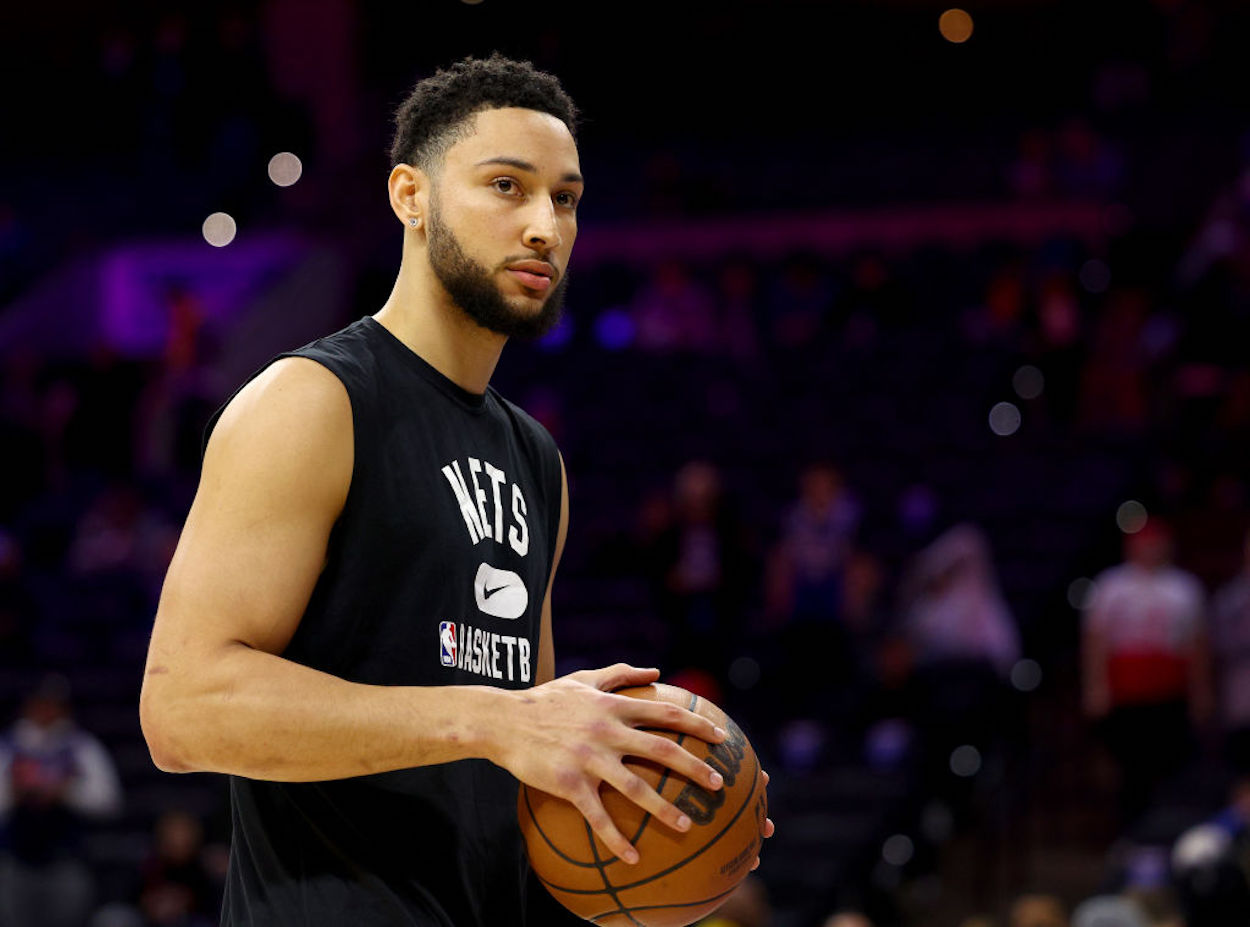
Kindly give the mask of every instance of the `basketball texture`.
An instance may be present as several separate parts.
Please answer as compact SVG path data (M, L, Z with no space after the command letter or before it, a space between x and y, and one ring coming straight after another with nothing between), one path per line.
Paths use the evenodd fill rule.
M761 847L768 812L762 772L753 749L740 728L715 704L682 688L662 684L616 690L630 697L673 702L708 718L728 732L725 742L713 745L680 732L659 731L714 767L724 777L724 787L712 793L681 775L649 761L627 756L625 764L692 819L692 828L682 835L657 820L610 786L602 786L603 804L617 826L638 850L640 861L631 867L617 859L596 836L575 806L559 798L523 785L518 794L518 814L531 865L538 878L561 904L582 918L605 927L680 927L697 921L718 907L746 876Z

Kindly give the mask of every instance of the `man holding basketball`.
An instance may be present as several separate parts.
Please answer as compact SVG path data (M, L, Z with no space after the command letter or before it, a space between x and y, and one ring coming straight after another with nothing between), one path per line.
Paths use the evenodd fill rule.
M568 527L567 486L560 454L544 429L488 386L507 337L539 335L556 322L584 186L574 137L575 107L554 78L498 56L465 60L418 84L398 113L389 186L391 207L404 228L403 256L393 293L377 314L274 360L240 388L211 422L200 483L161 595L141 696L141 719L153 759L162 770L230 773L234 835L222 922L232 925L407 925L498 927L523 921L526 867L515 816L516 779L573 802L608 848L627 863L638 856L604 810L598 788L607 783L674 830L687 831L691 821L621 763L626 754L652 760L714 791L722 778L680 746L645 729L671 729L716 743L726 735L701 716L672 705L613 695L611 689L655 681L659 671L621 665L554 678L549 590Z

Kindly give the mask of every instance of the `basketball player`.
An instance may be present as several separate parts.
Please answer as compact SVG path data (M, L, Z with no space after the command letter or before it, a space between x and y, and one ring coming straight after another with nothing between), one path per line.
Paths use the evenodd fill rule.
M725 733L691 711L610 693L616 688L653 682L659 671L620 665L554 678L549 589L567 531L568 501L562 460L547 431L487 385L508 337L540 335L558 316L583 186L574 132L575 108L553 76L496 56L465 60L419 83L398 112L389 185L391 206L404 231L402 261L392 294L378 313L271 362L238 390L212 420L197 494L167 575L151 640L141 700L142 725L155 763L164 770L230 773L233 837L223 916L227 925L397 925L495 927L522 923L527 870L515 814L517 779L571 801L611 851L630 864L638 854L604 811L598 788L607 783L677 832L691 822L621 763L625 754L647 758L715 791L722 778L674 742L643 729L665 728L717 743Z

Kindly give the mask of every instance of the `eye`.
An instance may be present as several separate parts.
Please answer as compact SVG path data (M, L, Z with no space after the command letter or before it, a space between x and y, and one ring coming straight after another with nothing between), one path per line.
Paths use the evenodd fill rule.
M578 197L573 193L566 190L555 195L554 199L559 206L571 209L575 209L579 202Z
M491 181L491 184L497 191L506 195L517 195L521 192L519 185L513 179L506 177L500 177Z

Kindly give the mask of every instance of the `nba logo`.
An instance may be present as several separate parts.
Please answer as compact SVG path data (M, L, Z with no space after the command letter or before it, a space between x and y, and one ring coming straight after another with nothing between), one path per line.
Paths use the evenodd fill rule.
M442 621L439 626L440 654L440 661L443 666L454 667L457 662L457 652L456 629L454 622Z

